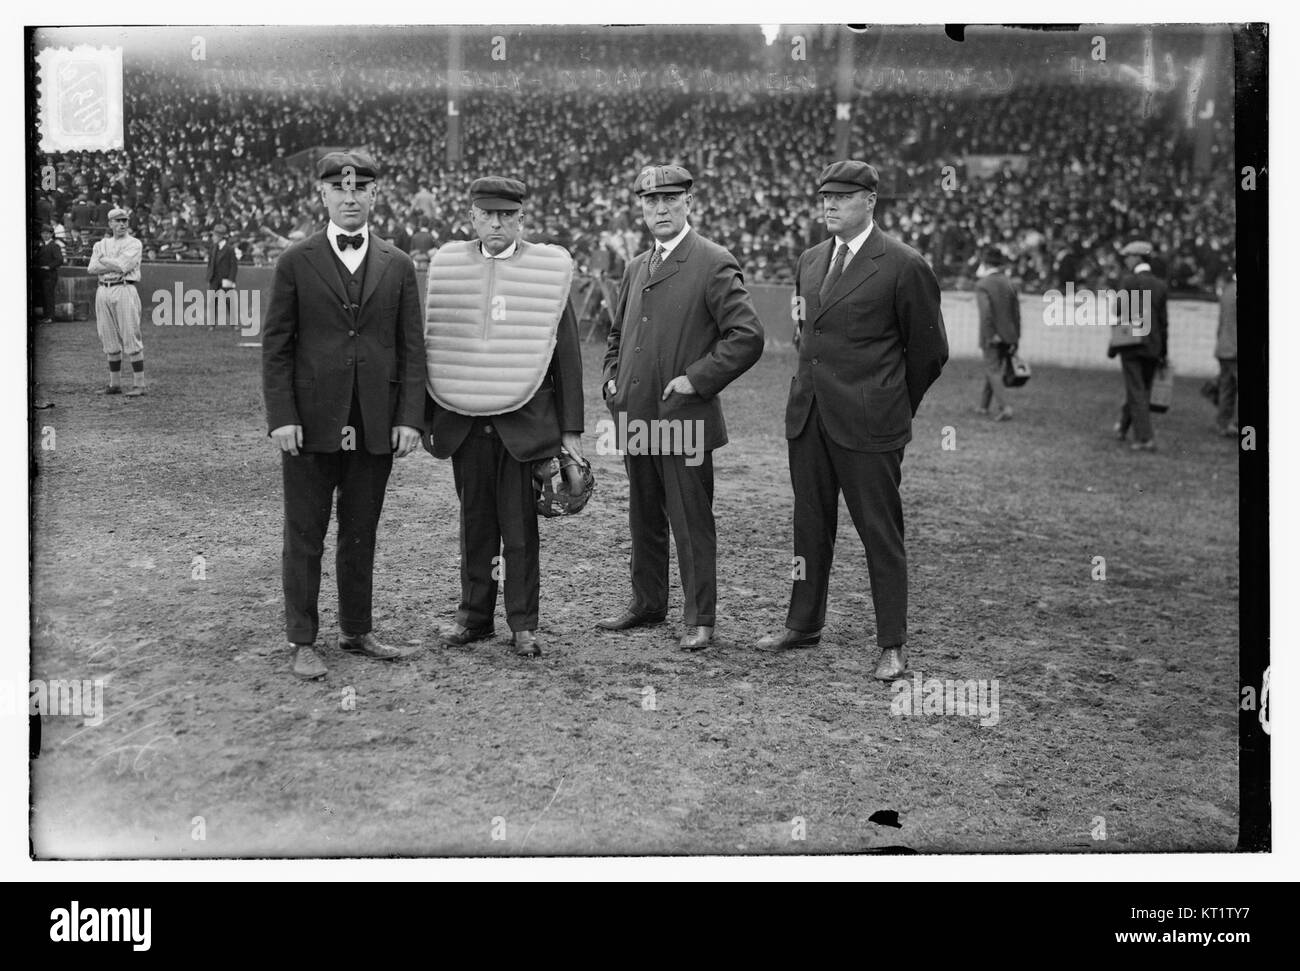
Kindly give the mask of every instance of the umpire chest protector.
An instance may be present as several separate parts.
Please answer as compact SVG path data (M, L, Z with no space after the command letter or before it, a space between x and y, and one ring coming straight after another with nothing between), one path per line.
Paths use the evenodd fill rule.
M483 253L478 242L458 241L443 245L430 262L427 281L425 336L429 394L441 407L463 415L486 416L511 412L529 402L546 376L556 342L559 322L568 299L574 264L566 251L557 245L520 242L509 259L492 259Z

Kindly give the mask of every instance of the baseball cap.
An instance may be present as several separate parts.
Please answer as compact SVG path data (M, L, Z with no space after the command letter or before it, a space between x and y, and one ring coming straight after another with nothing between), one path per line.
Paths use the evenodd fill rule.
M360 152L331 152L323 156L317 163L317 175L321 181L336 183L343 182L350 174L357 185L372 182L378 178L378 167L369 156Z
M1153 247L1150 242L1142 240L1134 240L1125 245L1121 251L1121 255L1127 255L1150 256L1153 252Z
M858 160L842 160L831 163L822 169L818 181L818 192L843 193L850 193L864 190L877 191L879 179L877 170L871 164Z
M634 191L640 196L655 193L676 193L689 191L693 185L693 178L690 172L682 166L674 164L647 166L639 172L634 182Z
M116 207L110 210L107 215L107 219L110 220L121 218L125 219L130 217L128 213L124 208Z
M472 204L485 211L518 211L522 206L522 201L528 194L526 185L521 181L509 178L496 176L489 176L476 179L471 183L470 190Z

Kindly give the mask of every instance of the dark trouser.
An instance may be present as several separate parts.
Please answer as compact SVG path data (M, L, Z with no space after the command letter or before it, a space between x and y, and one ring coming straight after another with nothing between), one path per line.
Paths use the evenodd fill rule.
M1218 428L1222 431L1237 423L1238 364L1236 359L1220 359L1220 371L1218 379L1219 398L1217 420Z
M999 345L990 345L983 348L984 371L984 380L980 400L980 407L987 410L992 404L998 413L1006 408L1006 402L1002 395L1003 351Z
M56 299L58 275L57 271L40 271L40 280L42 295L42 318L53 318Z
M794 555L802 558L803 573L794 580L787 623L789 629L808 633L820 631L825 623L827 597L837 529L838 503L841 491L865 550L877 627L876 641L881 648L900 646L907 641L906 621L908 588L902 505L900 493L902 448L886 452L859 452L840 447L827 436L815 402L802 434L789 441L789 457L794 498Z
M513 458L493 428L490 419L476 419L468 435L452 457L455 487L461 504L460 535L462 597L456 621L471 630L493 626L499 581L492 576L501 561L493 562L504 549L504 595L507 621L511 631L536 631L539 622L540 550L535 496L532 483L532 463L522 463Z
M1126 399L1121 409L1120 430L1125 434L1132 427L1136 441L1145 442L1154 438L1150 415L1150 395L1157 364L1155 359L1125 350L1119 353L1125 384Z
M356 449L325 453L282 454L285 506L285 520L282 567L288 641L306 644L314 643L319 627L317 603L320 585L320 565L335 489L339 525L336 555L339 626L343 634L355 637L372 631L372 578L376 533L394 455L373 455L365 450L361 421L354 401L352 424L357 432Z
M676 544L683 596L683 622L688 627L716 625L716 533L712 505L714 490L712 451L706 451L698 465L688 465L684 455L625 455L629 486L629 520L632 545L631 572L633 600L630 608L639 614L660 615L666 613L668 590L668 543L670 526Z

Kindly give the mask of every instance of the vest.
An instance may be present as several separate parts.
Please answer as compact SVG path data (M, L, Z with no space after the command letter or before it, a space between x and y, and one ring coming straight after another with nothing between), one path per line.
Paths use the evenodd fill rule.
M326 245L329 250L336 270L349 300L349 310L354 320L358 319L364 284L366 266L369 261L369 251L355 273L349 270L327 241Z
M469 416L498 415L516 410L531 399L545 379L556 342L559 322L567 304L574 263L563 248L550 244L520 242L514 254L506 260L491 259L482 252L477 241L450 241L437 251L428 267L425 334L429 394L440 407Z

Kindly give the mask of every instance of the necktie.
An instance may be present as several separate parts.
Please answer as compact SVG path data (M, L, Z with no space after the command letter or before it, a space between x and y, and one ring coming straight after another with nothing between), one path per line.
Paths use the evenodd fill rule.
M663 249L657 242L654 249L649 264L649 278L652 280L663 262Z
M361 250L364 242L364 234L348 235L341 234L336 237L336 242L340 251L345 251L351 247Z
M848 250L847 243L841 243L837 250L835 258L819 291L819 300L823 303L842 273Z

